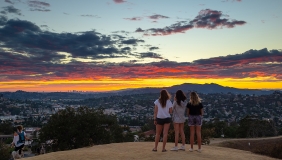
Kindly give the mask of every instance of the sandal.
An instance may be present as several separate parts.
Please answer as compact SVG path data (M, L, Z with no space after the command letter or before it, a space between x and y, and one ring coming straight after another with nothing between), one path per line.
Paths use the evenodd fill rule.
M163 152L167 152L167 150L165 149L163 150L161 151Z
M157 149L153 148L152 150L153 152L157 152Z

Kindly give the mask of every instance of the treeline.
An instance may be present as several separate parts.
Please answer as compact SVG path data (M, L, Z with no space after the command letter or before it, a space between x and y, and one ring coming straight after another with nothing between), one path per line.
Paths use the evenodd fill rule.
M213 130L212 135L210 135L210 137L219 138L217 137L235 138L247 138L266 137L277 136L279 133L278 128L277 128L272 120L261 120L255 117L250 116L246 116L246 117L240 120L239 123L234 122L230 123L223 121L215 120L211 122L205 122L203 125L203 130Z
M129 128L125 128L119 125L117 121L117 117L113 115L107 115L103 113L103 110L96 109L85 107L81 107L76 110L72 108L66 108L66 110L62 110L52 116L46 125L41 128L40 135L40 141L43 142L50 140L51 144L51 151L58 151L74 149L94 145L112 143L116 143L129 141L133 142L133 135L129 133ZM123 134L127 132L128 134Z

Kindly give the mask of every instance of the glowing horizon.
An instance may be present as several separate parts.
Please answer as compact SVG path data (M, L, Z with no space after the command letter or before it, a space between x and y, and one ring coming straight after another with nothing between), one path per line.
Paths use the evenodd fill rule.
M164 87L168 87L176 85L180 85L185 83L200 84L209 84L214 83L226 87L231 87L241 89L249 89L272 90L281 90L282 87L278 88L277 86L282 86L282 81L276 81L276 83L267 82L263 81L270 78L268 77L259 80L255 78L233 79L228 78L224 79L163 79L157 79L127 80L129 81L122 80L118 80L96 81L53 81L43 82L33 81L25 82L27 81L4 82L0 82L0 84L7 87L0 87L0 92L7 91L15 91L20 90L34 92L56 92L58 91L63 92L75 90L77 91L94 92L101 92L116 91L126 89L131 89L151 87L160 88ZM252 82L256 81L256 83ZM12 87L8 86L14 86ZM60 90L57 89L60 88Z

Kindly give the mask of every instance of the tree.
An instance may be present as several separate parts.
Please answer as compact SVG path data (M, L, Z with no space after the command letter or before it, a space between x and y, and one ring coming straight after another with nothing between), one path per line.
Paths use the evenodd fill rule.
M253 138L256 137L275 136L277 135L276 127L274 125L273 121L261 120L260 120L255 117L247 116L241 120L240 121L240 125L237 130L237 133L238 137L243 138L249 137Z
M1 157L0 155L0 160L8 160L9 159L11 155L10 154L10 150L8 146L7 148L7 145L3 143L0 142L0 153Z
M282 135L282 129L281 127L278 134L281 135Z
M2 134L6 135L13 134L13 127L11 123L6 121L0 124L0 134Z
M66 150L78 148L98 144L105 144L115 142L123 142L124 138L122 134L123 130L118 124L116 116L109 115L105 115L102 110L95 109L86 107L81 107L76 110L72 108L67 108L64 110L60 111L52 116L47 124L41 129L40 134L40 139L43 143L48 140L53 140L53 144L52 147L54 151L61 150Z

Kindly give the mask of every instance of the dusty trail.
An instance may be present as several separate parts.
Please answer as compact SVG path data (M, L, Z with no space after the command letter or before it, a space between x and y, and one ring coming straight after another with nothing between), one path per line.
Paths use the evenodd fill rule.
M29 158L26 158L26 160L67 160L85 160L96 159L94 160L115 159L125 160L130 159L147 159L162 160L188 159L192 159L203 160L208 159L227 160L225 159L232 160L244 159L251 160L260 160L275 159L269 157L255 154L250 152L239 150L227 148L218 147L213 145L206 145L201 148L203 149L202 153L188 151L188 144L186 147L186 151L179 151L177 152L168 150L175 145L172 143L167 143L167 152L161 152L161 147L162 143L159 144L158 152L152 152L151 150L154 144L153 142L130 142L128 143L116 143L104 145L99 145L87 148L76 149L69 151L55 152Z

